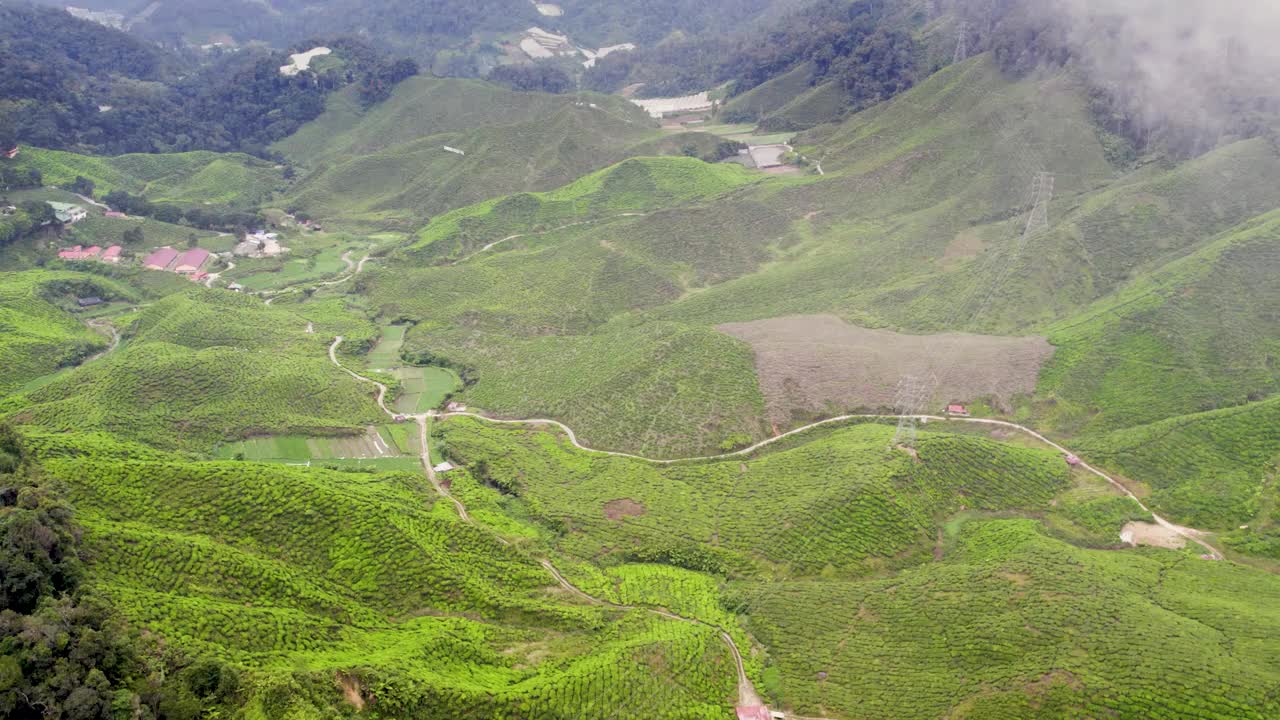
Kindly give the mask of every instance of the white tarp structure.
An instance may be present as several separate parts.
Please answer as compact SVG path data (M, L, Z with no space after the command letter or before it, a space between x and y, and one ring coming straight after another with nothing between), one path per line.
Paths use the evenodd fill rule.
M679 97L664 98L630 99L633 103L641 107L651 116L659 119L669 115L700 112L710 110L713 104L709 97L709 92L705 91L697 94Z

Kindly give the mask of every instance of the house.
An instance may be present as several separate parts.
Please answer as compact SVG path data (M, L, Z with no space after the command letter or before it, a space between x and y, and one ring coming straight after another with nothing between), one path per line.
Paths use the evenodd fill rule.
M243 289L243 285L234 282L227 285L227 289L236 292L241 292Z
M960 404L949 404L946 409L946 414L952 416L969 417L970 413L964 405Z
M94 297L79 298L77 301L78 306L82 308L87 308L103 304L104 301L100 297L92 296Z
M209 277L209 272L200 271L193 274L190 279L194 282L201 282L205 280Z
M114 245L107 248L103 253L100 259L104 262L112 264L118 264L121 260L122 247L118 245Z
M17 157L19 153L19 147L15 145L15 146L11 148L6 150L0 151L0 155L7 159L13 159Z
M182 274L192 274L198 272L202 266L206 263L210 256L209 251L201 248L193 248L181 254L177 259L174 266L173 271Z
M447 461L439 464L433 467L433 471L437 473L444 473L456 469L454 465Z
M449 402L446 406L446 410L449 412L464 412L467 410L467 406L464 404L456 402Z
M117 211L108 211L104 213L104 217L108 218L119 219L126 219L128 218L127 214Z
M55 218L58 223L65 225L73 224L87 218L87 211L81 206L72 204L49 201L47 204L54 210Z
M143 263L145 268L152 270L167 270L178 256L178 251L170 247L162 247L149 255L145 258Z

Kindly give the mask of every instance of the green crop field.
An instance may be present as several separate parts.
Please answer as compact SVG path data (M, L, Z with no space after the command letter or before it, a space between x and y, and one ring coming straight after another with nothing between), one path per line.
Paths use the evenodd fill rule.
M0 273L0 374L0 396L13 391L36 379L77 363L109 346L109 337L87 327L74 311L76 297L98 296L107 299L128 301L138 298L137 292L122 283L98 276L78 273L33 270L19 273Z

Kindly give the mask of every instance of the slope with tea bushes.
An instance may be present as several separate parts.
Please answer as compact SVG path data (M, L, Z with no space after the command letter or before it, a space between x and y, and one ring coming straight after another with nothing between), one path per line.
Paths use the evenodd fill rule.
M754 574L765 569L808 576L823 571L856 575L921 554L932 542L940 519L961 509L1037 511L1047 509L1051 499L1069 485L1067 468L1056 454L1013 447L974 437L926 434L920 441L918 461L889 446L894 429L880 424L864 424L819 435L792 448L767 452L757 457L662 468L634 460L589 455L566 447L553 433L495 426L460 417L443 424L443 438L450 456L480 475L481 480L521 496L534 516L551 525L568 529L559 546L578 557L597 559L610 555L639 560L663 560L701 570Z
M736 165L713 165L691 158L635 158L586 176L555 190L543 193L523 193L489 201L450 212L434 219L418 233L418 240L409 248L431 257L463 256L489 243L514 235L543 231L595 219L651 212L699 199L711 198L733 189L759 181L759 177Z
M60 151L24 147L13 163L18 168L30 167L40 171L46 185L69 186L80 176L94 182L96 194L100 196L116 190L145 196L149 201L193 205L253 206L267 198L281 182L281 172L265 161L241 154L214 153L205 151L163 154L133 154L110 157L89 156Z
M534 559L460 519L420 475L348 473L237 462L200 462L146 450L123 454L89 436L36 434L32 439L46 470L64 480L75 503L92 561L88 582L98 596L110 599L125 617L184 652L230 662L248 677L239 700L250 713L345 714L344 696L333 680L346 683L345 703L375 703L380 712L422 717L481 718L513 715L550 720L591 714L603 718L644 701L660 703L656 718L722 718L734 694L734 667L725 645L712 629L652 616L582 605L553 589L554 579Z
M332 365L325 352L331 338L306 333L307 320L287 311L266 306L256 299L198 288L161 301L133 316L121 349L92 366L63 377L21 398L11 399L5 406L22 422L65 430L102 430L165 448L208 449L218 442L257 433L352 433L384 417L372 398L372 390Z
M1280 538L1275 538L1275 473L1280 454L1280 400L1272 399L1261 402L1182 416L1082 439L1079 447L1092 458L1130 478L1144 482L1152 488L1150 503L1161 511L1202 528L1221 531L1240 530L1224 538L1230 544L1250 547L1272 557L1280 558Z
M11 392L30 381L75 363L109 346L109 337L90 329L69 311L77 297L101 296L105 299L135 299L138 293L123 284L98 276L83 273L33 270L25 272L0 273L0 396Z
M967 523L945 559L888 578L856 582L742 583L737 589L751 631L769 650L769 690L777 704L804 715L895 720L957 716L979 719L1092 717L1263 720L1280 712L1274 689L1280 679L1277 640L1280 635L1280 582L1274 575L1230 564L1207 562L1182 553L1156 550L1121 552L1082 550L1044 536L1031 521L1005 520Z

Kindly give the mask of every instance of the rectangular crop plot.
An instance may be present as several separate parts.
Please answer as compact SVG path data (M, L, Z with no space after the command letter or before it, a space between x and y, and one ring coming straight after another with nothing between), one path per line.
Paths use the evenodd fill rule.
M366 362L370 368L381 369L388 369L399 366L401 362L400 355L408 325L393 325L382 328L382 333L377 343L367 355Z
M245 460L301 464L339 459L363 460L407 457L414 459L408 452L417 452L416 448L403 449L395 431L388 427L369 427L363 435L340 437L312 437L297 435L256 437L223 446L215 453L219 458L230 459L243 452Z
M722 325L717 329L752 345L758 376L772 422L787 423L795 416L891 407L899 379L907 374L925 378L935 374L939 383L926 412L939 412L941 403L991 398L996 404L1006 403L1015 395L1033 392L1041 366L1054 351L1042 336L1010 337L963 334L913 335L857 327L831 315L786 317Z
M395 410L404 413L422 413L439 406L449 394L461 386L461 380L452 370L436 367L404 367L395 369L394 374L400 379L402 392L395 402Z

